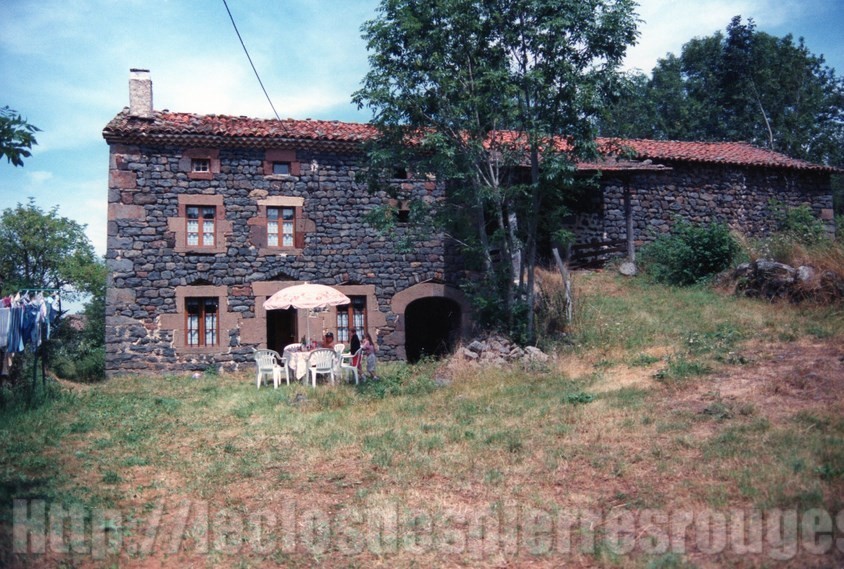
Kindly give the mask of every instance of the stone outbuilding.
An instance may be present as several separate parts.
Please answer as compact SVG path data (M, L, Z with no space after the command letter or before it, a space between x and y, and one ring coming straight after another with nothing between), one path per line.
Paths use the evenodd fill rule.
M390 199L385 193L371 193L360 179L364 165L363 144L376 134L370 125L314 120L274 120L155 111L152 104L152 84L147 70L131 70L129 104L102 131L110 150L109 169L107 265L109 272L106 313L106 373L199 370L221 365L231 368L252 361L252 350L265 347L281 351L286 344L297 342L309 327L314 337L331 330L337 342L347 342L350 328L369 332L379 345L379 358L414 361L424 354L444 354L472 333L471 306L459 287L466 275L460 255L444 234L433 232L408 251L367 224L367 214ZM788 205L809 204L819 217L832 223L831 170L743 144L626 141L635 152L635 159L580 165L585 174L602 171L600 186L567 222L577 229L578 242L628 240L638 243L668 229L678 215L697 222L723 220L751 234L770 229L769 202L772 197ZM293 310L263 310L263 301L280 289L306 281L332 285L350 297L351 303L315 314ZM436 202L445 198L445 184L428 177L413 178L399 172L389 181L417 201ZM405 222L400 211L395 224L400 235Z

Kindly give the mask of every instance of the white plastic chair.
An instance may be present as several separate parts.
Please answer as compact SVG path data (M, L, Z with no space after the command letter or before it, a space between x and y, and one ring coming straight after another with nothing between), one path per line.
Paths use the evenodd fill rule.
M341 343L336 343L338 344L334 344L333 348L339 357L342 356L343 353L345 349L345 344Z
M329 375L331 380L332 386L335 382L335 365L336 353L333 349L321 348L311 352L308 358L308 370L314 389L316 386L316 380L318 375Z
M257 366L256 383L258 389L265 378L271 377L275 388L277 389L280 382L283 367L287 383L289 386L289 375L287 371L284 359L274 350L261 349L254 352L254 357Z
M356 385L359 385L359 372L358 368L360 360L362 357L362 349L360 349L354 354L343 354L339 362L339 372L341 373L352 372L354 376Z

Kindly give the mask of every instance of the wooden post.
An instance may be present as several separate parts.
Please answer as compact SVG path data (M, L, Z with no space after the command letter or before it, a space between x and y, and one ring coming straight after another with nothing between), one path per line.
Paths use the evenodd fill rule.
M631 196L629 181L624 184L625 186L623 196L626 224L627 256L629 262L635 263L635 248L634 227L632 211Z
M567 254L565 263L562 260L557 247L552 247L552 251L563 280L564 286L566 304L565 308L567 324L571 324L573 317L573 312L574 308L573 303L573 298L571 288L571 276L567 266L570 255L570 244L567 249Z

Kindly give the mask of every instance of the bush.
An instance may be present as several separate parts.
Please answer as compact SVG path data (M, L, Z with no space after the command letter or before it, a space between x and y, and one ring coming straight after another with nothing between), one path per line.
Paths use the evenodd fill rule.
M712 224L708 226L694 226L685 221L679 220L675 226L672 234L658 237L656 241L643 247L641 252L642 268L660 282L675 285L689 285L697 283L730 267L734 258L739 250L739 245L730 233L729 228L723 224Z
M788 207L773 199L770 203L772 215L777 225L777 233L789 239L805 245L817 244L827 237L826 229L822 221L817 218L810 207L806 204L796 207Z

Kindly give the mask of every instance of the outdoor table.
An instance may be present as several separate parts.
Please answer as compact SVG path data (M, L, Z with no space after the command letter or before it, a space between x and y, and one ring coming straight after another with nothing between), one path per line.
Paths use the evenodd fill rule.
M285 351L285 358L288 366L293 373L296 380L300 381L307 380L308 366L308 359L312 351L310 350L306 350L302 351Z

